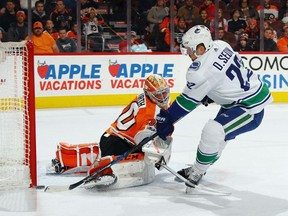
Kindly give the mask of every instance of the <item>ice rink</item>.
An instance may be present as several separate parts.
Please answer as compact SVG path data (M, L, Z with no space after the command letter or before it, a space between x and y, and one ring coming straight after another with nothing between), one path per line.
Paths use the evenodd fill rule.
M174 176L164 170L158 171L154 182L144 186L103 192L89 191L83 188L79 187L71 191L47 193L37 189L0 191L0 216L77 216L81 215L92 216L160 216L241 216L288 216L288 132L287 128L288 120L288 104L274 104L268 106L261 126L256 130L240 136L228 144L220 160L211 167L203 179L203 184L217 190L231 192L230 196L209 195L197 190L193 195L185 195L185 185L174 181ZM98 107L100 108L60 109L37 110L37 151L38 173L38 185L72 184L84 177L70 177L45 175L45 167L55 155L56 145L59 141L65 141L73 144L87 142L98 142L102 134L117 117L123 107ZM175 128L171 160L169 166L177 171L194 161L197 147L201 133L202 128L209 118L213 118L216 114L219 107L214 104L207 107L201 106L177 123Z

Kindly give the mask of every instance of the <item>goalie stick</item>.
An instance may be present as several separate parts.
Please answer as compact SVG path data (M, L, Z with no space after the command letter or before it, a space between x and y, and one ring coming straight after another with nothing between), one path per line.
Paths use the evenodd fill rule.
M152 140L156 137L158 136L157 132L152 135L144 139L137 145L132 148L128 151L119 156L109 163L91 175L86 177L79 181L70 185L54 185L46 186L44 190L44 192L50 191L48 192L59 191L57 192L63 191L72 190L86 182L91 180L97 175L103 171L117 163L123 159L130 154L131 154L138 150L139 149L148 142Z
M178 178L182 180L186 185L190 185L186 187L188 188L189 186L192 190L195 189L199 189L197 190L207 192L209 193L222 196L227 196L232 194L229 192L222 191L213 189L203 185L196 185L191 182L179 174L174 170L168 166L167 166L165 161L162 160L155 164L156 168L157 166L160 167L160 166L162 167ZM186 193L188 194L190 193L189 190L186 189Z

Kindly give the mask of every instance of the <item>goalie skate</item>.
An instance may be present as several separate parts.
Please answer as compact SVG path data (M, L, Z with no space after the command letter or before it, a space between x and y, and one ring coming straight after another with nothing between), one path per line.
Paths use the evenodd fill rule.
M68 169L68 167L64 166L63 167L57 158L53 159L52 159L50 164L46 167L46 174L60 174L64 172L64 171Z
M100 176L96 176L96 177L84 183L85 190L86 189L105 189L112 185L114 185L117 181L117 177L113 174L108 174L106 175Z

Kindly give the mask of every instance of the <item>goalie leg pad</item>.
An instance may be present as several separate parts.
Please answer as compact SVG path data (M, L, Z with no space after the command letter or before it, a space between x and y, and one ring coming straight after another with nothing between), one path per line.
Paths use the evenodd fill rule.
M116 164L112 166L113 172L117 175L118 179L117 183L111 187L114 189L124 188L131 187L139 186L151 183L155 178L155 168L154 164L148 163L147 164L143 157L143 159L142 160L134 161L128 161L121 163Z
M56 158L51 161L51 165L47 167L47 173L67 174L78 173L86 173L93 162L99 155L99 147L98 143L75 144L71 144L63 142L61 142L57 144Z
M90 166L95 160L98 157L99 153L99 147L98 143L77 144L75 145L67 143L61 142L57 145L56 157L60 162L62 166L74 167L81 166Z
M125 159L124 159L104 171L98 175L96 177L94 181L87 183L83 186L87 189L102 189L106 188L113 189L125 188L147 184L153 181L155 176L155 167L151 164L147 164L144 160L144 154L142 153L129 154ZM94 162L95 167L91 168L89 172L91 174L109 163L118 156L107 156L100 159L98 165ZM116 179L112 182L112 178ZM103 181L103 183L100 182ZM109 184L106 183L109 182Z

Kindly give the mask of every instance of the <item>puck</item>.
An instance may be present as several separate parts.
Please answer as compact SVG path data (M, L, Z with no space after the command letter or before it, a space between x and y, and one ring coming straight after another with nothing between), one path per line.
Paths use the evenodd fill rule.
M38 185L37 184L36 189L44 189L45 187L45 185Z

